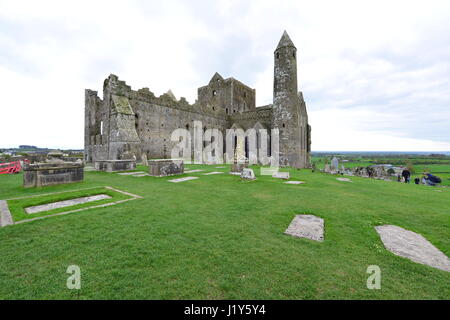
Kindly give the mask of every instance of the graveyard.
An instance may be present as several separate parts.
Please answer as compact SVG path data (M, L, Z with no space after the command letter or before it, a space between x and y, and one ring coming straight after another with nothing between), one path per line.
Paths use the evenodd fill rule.
M280 172L289 173L289 177L275 178L270 175L261 175L260 167L251 165L256 179L243 179L230 173L231 165L204 165L184 164L184 173L174 176L150 176L148 166L139 165L130 172L103 172L84 167L84 181L36 188L23 188L23 173L1 176L0 190L1 200L7 200L14 224L0 228L0 299L446 299L450 298L449 272L400 257L385 249L376 226L393 225L421 235L448 257L450 253L449 214L450 189L327 174L319 170L282 168ZM324 233L309 239L296 236L295 223L302 217L322 225ZM80 290L66 290L67 265L79 265L82 271L82 286ZM367 267L371 265L378 265L382 272L382 289L367 290ZM38 219L27 219L25 208L35 209ZM85 203L69 203L75 198L86 198ZM57 206L45 207L49 202L56 202Z

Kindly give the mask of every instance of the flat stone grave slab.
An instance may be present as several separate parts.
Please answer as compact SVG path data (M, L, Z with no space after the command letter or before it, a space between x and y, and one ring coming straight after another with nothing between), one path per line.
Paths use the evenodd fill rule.
M408 259L414 262L430 266L445 271L450 272L450 259L421 235L394 225L384 225L375 227L375 228L381 239L386 249L397 255Z
M198 179L198 177L183 177L185 178L181 178L169 180L167 181L177 183L191 180Z
M219 169L227 168L223 166L219 166L214 168L221 168Z
M100 195L89 196L67 200L50 203L42 205L34 206L29 207L25 208L25 212L29 214L38 213L38 212L47 211L55 209L60 208L71 206L79 204L106 199L112 198L108 195L104 194L100 194Z
M288 181L283 183L288 184L293 184L295 185L302 184L306 183L303 181Z
M206 170L198 169L193 169L195 170L190 170L184 172L186 173L192 173L205 171Z
M150 174L146 173L141 174L131 175L134 177L139 177L150 176Z
M136 172L130 172L116 173L119 175L134 175L138 174L142 174L146 173L142 171L138 171Z
M289 172L274 172L272 176L273 178L286 179L286 180L290 178L290 176Z
M324 241L324 219L320 218L313 215L296 215L289 226L284 233L295 237L306 238L311 240L320 241Z
M13 222L13 220L6 201L4 200L0 200L0 227L6 226L12 224Z
M229 174L239 176L242 174L239 172L229 172Z
M213 172L203 173L203 175L213 175L218 174L222 174L225 172L214 172L216 171Z
M353 182L348 178L336 178L336 180L344 182Z

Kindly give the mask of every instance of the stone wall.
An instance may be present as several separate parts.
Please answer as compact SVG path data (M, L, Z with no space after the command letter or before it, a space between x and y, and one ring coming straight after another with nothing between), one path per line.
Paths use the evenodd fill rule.
M184 164L183 160L175 159L157 159L148 161L149 169L149 174L152 176L162 177L165 176L170 176L182 174L184 173Z
M84 177L84 164L67 162L65 163L60 163L56 164L50 163L40 163L27 165L24 167L23 184L24 187L38 187L77 182L83 181Z
M311 134L304 99L297 89L296 50L286 33L284 34L275 53L274 90L274 104L256 108L255 103L255 90L233 78L225 79L216 72L207 85L198 89L198 99L194 104L190 104L182 96L178 101L171 91L157 97L147 88L135 90L112 74L104 81L103 92L103 101L99 98L96 91L85 90L85 161L128 159L134 155L139 162L143 153L149 158L172 158L171 149L180 141L171 141L171 133L178 128L188 129L193 137L194 121L202 121L203 130L212 128L221 130L225 140L227 128L241 128L246 129L254 127L268 129L269 133L272 128L280 128L280 151L282 165L298 167L309 167Z

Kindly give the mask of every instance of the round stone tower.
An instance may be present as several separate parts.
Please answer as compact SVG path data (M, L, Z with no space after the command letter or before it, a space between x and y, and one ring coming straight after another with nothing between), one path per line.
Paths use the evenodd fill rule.
M273 107L272 128L279 128L279 156L280 166L290 166L300 168L310 167L307 154L307 144L308 134L306 109L302 113L300 99L301 95L298 91L297 76L297 50L286 31L285 30L274 53L274 80Z

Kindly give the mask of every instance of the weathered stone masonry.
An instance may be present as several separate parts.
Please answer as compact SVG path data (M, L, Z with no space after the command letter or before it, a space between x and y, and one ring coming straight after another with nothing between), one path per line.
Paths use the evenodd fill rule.
M270 136L271 128L278 128L280 132L280 161L282 166L291 166L300 168L309 167L310 159L311 130L308 121L306 106L301 92L297 92L296 48L285 31L275 51L274 86L274 104L261 107L255 107L255 90L233 78L224 79L220 74L215 73L208 85L198 88L198 100L192 106L182 97L178 101L170 91L157 98L148 88L134 90L115 75L111 75L104 81L103 92L103 100L98 97L97 92L87 89L85 93L85 161L90 162L98 160L117 160L135 157L139 160L144 152L148 158L170 158L173 145L177 144L169 139L176 128L186 128L193 134L194 121L201 121L205 129L216 128L222 131L225 139L225 130L231 128L254 129L267 129Z

